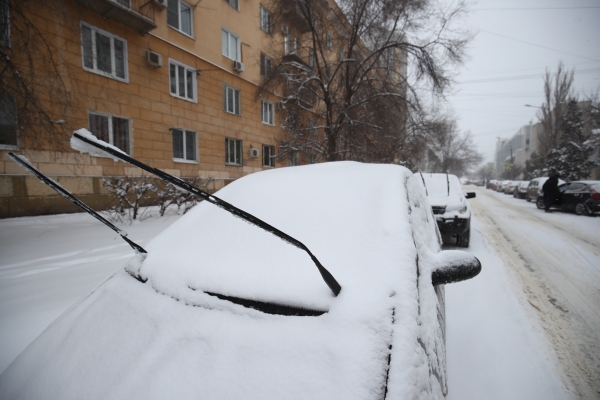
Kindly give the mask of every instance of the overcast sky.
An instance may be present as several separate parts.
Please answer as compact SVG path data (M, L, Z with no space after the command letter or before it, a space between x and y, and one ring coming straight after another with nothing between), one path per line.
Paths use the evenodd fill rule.
M509 138L522 126L537 122L537 109L525 107L525 103L539 107L543 102L543 75L546 68L555 71L561 59L567 68L575 68L575 80L574 89L582 96L590 93L600 86L600 0L479 0L470 7L471 11L464 22L476 35L468 50L469 60L458 70L456 92L447 98L458 119L459 128L463 131L471 131L486 162L493 161L496 137Z

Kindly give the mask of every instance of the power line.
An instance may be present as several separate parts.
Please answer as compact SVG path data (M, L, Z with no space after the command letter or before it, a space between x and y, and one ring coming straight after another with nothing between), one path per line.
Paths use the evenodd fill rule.
M519 42L530 45L536 47L542 48L548 50L554 51L565 54L582 58L594 61L596 61L600 62L600 60L580 55L567 52L560 50L537 44L510 37L508 36L481 29L481 31L485 32L489 34L501 37L507 39Z
M530 74L526 75L492 78L463 81L458 81L457 83L461 84L482 83L499 82L519 80L523 80L535 78L540 78L544 76L540 74ZM591 74L600 72L600 68L593 68L591 69L575 71L576 74Z
M582 6L578 7L533 7L511 8L474 8L470 11L505 11L528 10L566 10L589 9L599 9L600 6Z

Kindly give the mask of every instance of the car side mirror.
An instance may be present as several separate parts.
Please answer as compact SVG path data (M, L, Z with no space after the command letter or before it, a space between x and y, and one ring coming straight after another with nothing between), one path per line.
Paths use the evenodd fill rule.
M467 200L468 199L477 197L475 192L467 192L465 196Z
M438 285L458 282L470 279L478 275L481 270L481 262L474 256L467 252L459 250L445 250L437 254L432 275L432 283L434 286Z

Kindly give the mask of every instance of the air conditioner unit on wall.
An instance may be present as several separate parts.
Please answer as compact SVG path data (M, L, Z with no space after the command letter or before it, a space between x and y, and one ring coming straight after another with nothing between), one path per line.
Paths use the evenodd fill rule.
M154 3L161 9L165 9L167 6L167 1L169 0L154 0Z
M147 53L147 60L148 64L154 67L162 67L162 56L159 54L155 52L148 50Z
M260 155L260 150L257 148L250 148L250 157L254 158L258 158Z
M242 62L238 61L234 61L233 64L233 69L238 72L243 72L244 70L244 64Z

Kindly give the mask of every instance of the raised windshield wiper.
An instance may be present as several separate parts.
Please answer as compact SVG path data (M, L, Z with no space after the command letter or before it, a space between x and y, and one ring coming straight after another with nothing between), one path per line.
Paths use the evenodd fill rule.
M340 293L341 287L329 271L325 269L319 261L305 245L299 241L258 218L242 210L215 196L209 194L195 187L180 179L155 168L149 166L129 156L124 153L109 146L98 140L92 140L74 131L73 138L74 138L103 151L113 156L140 168L155 175L180 188L194 194L234 215L243 219L258 227L267 231L300 249L305 251L310 257L318 269L322 277L335 296Z
M128 238L126 232L118 228L92 209L87 205L78 199L60 185L60 184L46 176L30 164L28 160L9 151L8 156L19 165L33 173L41 181L46 184L57 192L104 224L114 231L138 253L143 254L147 254L146 250Z

